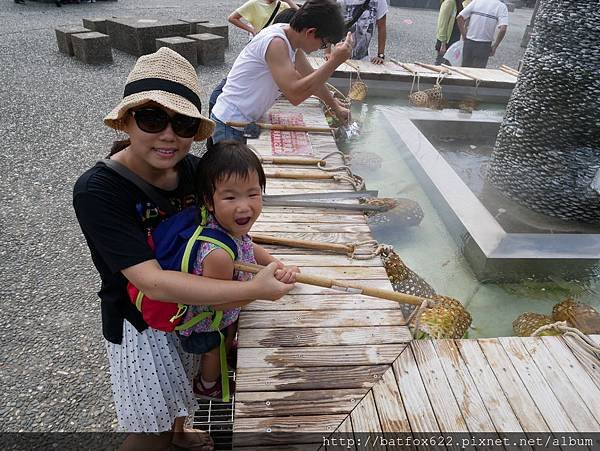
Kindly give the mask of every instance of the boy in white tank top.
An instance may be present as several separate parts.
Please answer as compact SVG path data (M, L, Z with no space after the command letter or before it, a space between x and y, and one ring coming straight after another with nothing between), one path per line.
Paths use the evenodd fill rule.
M252 39L239 55L227 77L227 81L212 110L211 118L217 123L212 138L215 143L225 139L234 139L245 142L242 131L227 125L227 121L246 122L254 122L259 120L271 107L281 93L294 105L298 105L312 95L316 95L329 105L340 120L347 120L349 112L333 98L324 85L337 67L350 57L353 43L349 32L346 36L345 40L335 45L328 61L315 71L306 58L306 54L338 42L343 38L345 29L344 20L340 9L335 0L308 0L294 15L290 24L275 24L265 28Z

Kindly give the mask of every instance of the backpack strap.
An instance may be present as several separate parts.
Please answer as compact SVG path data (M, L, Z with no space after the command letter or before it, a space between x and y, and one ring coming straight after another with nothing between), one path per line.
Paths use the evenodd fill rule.
M176 212L172 204L168 201L164 195L159 192L156 188L144 180L125 166L115 160L109 159L102 160L99 160L98 162L132 183L138 187L142 192L164 212L170 215Z
M349 30L358 20L362 15L368 8L369 6L370 0L366 0L355 12L354 16L352 17L350 21L345 24L346 31L350 31Z
M200 241L208 242L218 246L227 252L234 262L238 258L237 245L233 239L226 233L218 229L207 228L203 225L199 225L188 241L182 260L182 272L188 272L190 259L194 246ZM223 310L216 311L205 311L195 316L185 323L174 327L177 331L189 329L193 327L201 321L208 318L212 318L211 327L214 331L218 332L220 336L220 343L219 348L221 372L222 401L229 402L230 394L229 381L227 371L227 360L225 342L225 338L219 327L223 317ZM205 217L205 210L203 207L203 224ZM186 310L188 306L184 306Z

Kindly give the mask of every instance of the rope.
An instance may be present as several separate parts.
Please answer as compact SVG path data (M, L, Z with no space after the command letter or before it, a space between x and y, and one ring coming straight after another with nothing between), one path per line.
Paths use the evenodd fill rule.
M413 339L416 339L417 334L419 329L420 321L421 314L428 308L434 307L435 303L428 299L423 299L419 307L413 311L404 325L409 326L414 321L415 321L412 333Z
M413 78L411 88L409 95L413 93L414 89L415 80L417 80L417 91L420 91L420 74L416 71L414 72L413 73Z
M347 246L352 250L346 255L350 258L357 260L368 260L380 255L385 251L389 251L393 250L393 246L385 244L380 244L375 240L367 240L365 241L350 243ZM365 246L369 246L374 249L368 254L355 255L358 248Z
M321 170L329 172L333 171L337 171L341 169L345 169L346 168L348 163L346 155L343 152L339 151L333 151L321 158L322 161L326 162L327 159L332 156L337 155L341 156L343 162L343 166L336 167L330 168L325 168L324 165L320 161L317 165Z
M562 336L571 336L581 345L591 353L597 354L600 359L600 347L586 335L576 328L568 326L567 321L562 321L542 326L531 334L532 337L538 336L542 333L549 330L555 330L564 334Z
M350 173L350 175L333 175L333 180L339 182L347 182L351 184L355 191L363 191L366 186L364 179L362 177Z

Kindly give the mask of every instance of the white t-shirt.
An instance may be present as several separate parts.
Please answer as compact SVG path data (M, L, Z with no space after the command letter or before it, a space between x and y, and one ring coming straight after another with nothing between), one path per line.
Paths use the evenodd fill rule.
M473 0L468 6L464 8L460 14L465 19L469 19L467 34L467 39L474 41L485 42L493 42L496 28L504 25L508 25L508 10L506 5L498 0Z
M350 29L353 33L354 45L351 59L364 60L369 60L369 45L374 32L376 21L380 19L386 15L388 11L388 5L386 0L370 0L368 9L364 11L356 23ZM337 0L341 6L343 15L346 22L350 21L353 17L356 10L368 0Z
M265 28L252 39L240 53L234 63L232 68L227 77L227 81L213 108L212 113L223 122L231 121L252 122L259 120L273 105L281 93L273 78L265 58L269 45L274 38L282 38L287 45L290 59L295 64L295 51L292 47L283 29L288 24L275 24Z

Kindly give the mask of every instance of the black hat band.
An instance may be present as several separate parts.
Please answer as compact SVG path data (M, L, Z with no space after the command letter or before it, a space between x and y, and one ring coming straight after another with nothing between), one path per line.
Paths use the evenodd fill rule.
M201 112L201 102L199 96L193 91L187 87L179 83L173 81L157 78L146 78L128 83L125 87L123 97L142 92L157 90L168 92L181 96L189 101Z

